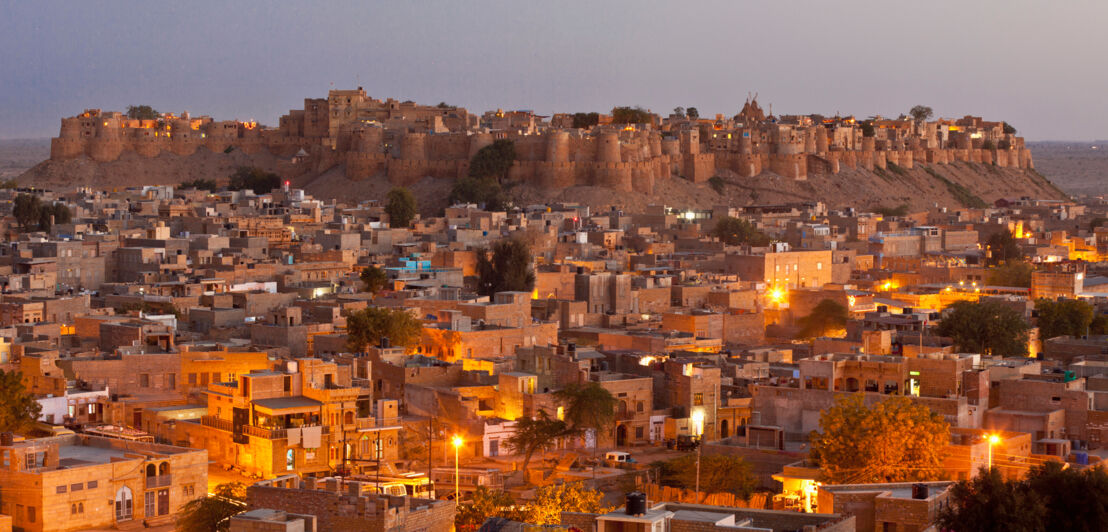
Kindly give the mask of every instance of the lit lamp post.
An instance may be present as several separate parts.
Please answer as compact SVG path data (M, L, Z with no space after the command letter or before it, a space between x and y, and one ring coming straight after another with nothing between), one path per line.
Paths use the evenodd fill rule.
M459 464L459 454L460 448L464 443L463 437L455 435L452 440L453 445L455 449L455 500L457 503L460 499L460 487Z
M697 438L697 444L696 471L695 490L699 503L700 489L699 491L700 479L700 470L702 438L704 431L704 411L699 409L692 413L691 420L693 423L693 431Z
M993 447L1000 442L1000 438L995 434L987 435L988 449L988 468L991 473L993 466Z

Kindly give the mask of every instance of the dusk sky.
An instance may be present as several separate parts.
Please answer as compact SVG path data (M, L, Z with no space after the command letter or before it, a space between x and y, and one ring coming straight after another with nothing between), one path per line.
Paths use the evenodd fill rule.
M372 96L461 105L476 113L491 109L532 109L540 113L610 110L614 105L640 105L667 115L675 106L697 106L702 116L737 113L749 91L776 112L897 116L916 104L931 105L939 117L971 115L1012 122L1029 140L1087 140L1108 138L1108 31L1108 1L976 1L882 2L864 1L672 2L634 1L574 2L463 1L419 2L179 2L1 1L0 139L56 136L60 120L89 108L124 110L128 104L149 104L160 110L255 120L271 126L290 108L301 108L305 97L324 97L329 89L362 86Z

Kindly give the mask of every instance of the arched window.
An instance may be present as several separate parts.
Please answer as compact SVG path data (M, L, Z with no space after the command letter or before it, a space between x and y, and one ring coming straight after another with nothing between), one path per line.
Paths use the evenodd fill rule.
M350 425L354 424L354 413L350 411L346 411L344 415L344 424L346 425Z
M125 486L117 491L115 498L115 513L117 522L131 519L133 515L133 498L131 490Z
M146 468L146 477L153 477L157 476L157 470L155 465L153 464L148 464Z
M158 475L161 476L168 475L170 471L169 469L170 467L168 462L164 462L159 465L158 471Z

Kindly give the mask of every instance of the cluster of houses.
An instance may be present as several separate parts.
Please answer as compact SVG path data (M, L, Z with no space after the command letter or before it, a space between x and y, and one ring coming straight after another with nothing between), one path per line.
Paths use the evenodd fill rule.
M287 186L269 192L181 190L159 185L125 190L2 190L6 242L0 249L0 369L17 372L42 407L37 433L0 436L0 529L75 530L133 522L170 524L183 505L208 493L211 470L259 480L249 491L250 512L237 518L232 530L322 530L370 527L446 530L453 526L454 502L480 488L509 489L512 477L530 486L595 478L598 470L583 459L595 448L647 454L680 440L702 442L701 452L737 454L752 463L762 485L778 491L768 510L739 510L627 498L626 507L606 515L565 515L563 526L602 531L634 526L756 529L923 530L943 505L950 485L822 485L818 471L805 462L808 433L819 428L820 413L845 394L862 393L870 403L889 395L907 396L944 416L953 428L944 469L951 480L970 478L989 461L1012 479L1048 459L1084 466L1096 461L1108 436L1108 340L1094 336L1041 338L1033 303L1038 299L1083 299L1098 309L1108 304L1108 227L1101 227L1108 204L1012 199L987 208L884 214L812 203L695 209L657 205L638 213L554 203L495 213L465 204L397 228L377 201L350 204L322 201ZM580 455L580 460L537 460L520 472L520 453L508 443L520 418L563 415L558 391L595 382L617 399L612 426L558 442L558 456ZM1027 358L1006 358L962 351L935 331L951 303L996 300L1017 310L1032 325ZM535 281L532 290L477 295L478 255L502 238L520 238L531 248ZM385 338L361 351L348 348L347 315L373 306L408 312L422 324L418 339L399 346ZM1029 287L994 284L988 240L1000 232L1009 232L1033 268ZM21 226L9 210L20 193L69 208L72 219L43 231ZM805 318L824 300L836 301L850 313L844 328L812 339L797 339ZM711 231L725 217L745 219L769 238L766 246L727 245ZM359 275L369 267L387 274L385 289L367 293Z

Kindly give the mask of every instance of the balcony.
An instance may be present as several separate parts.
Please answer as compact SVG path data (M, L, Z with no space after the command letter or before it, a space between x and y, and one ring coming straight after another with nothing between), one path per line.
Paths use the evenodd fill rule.
M146 489L150 489L170 486L172 483L172 475L168 474L160 475L161 476L146 477Z
M210 415L201 416L201 424L210 427L229 432L233 430L233 423L229 420L221 419Z
M378 428L396 427L401 425L401 418L398 417L384 418L379 421L375 418L356 418L356 428L361 431L370 430Z

